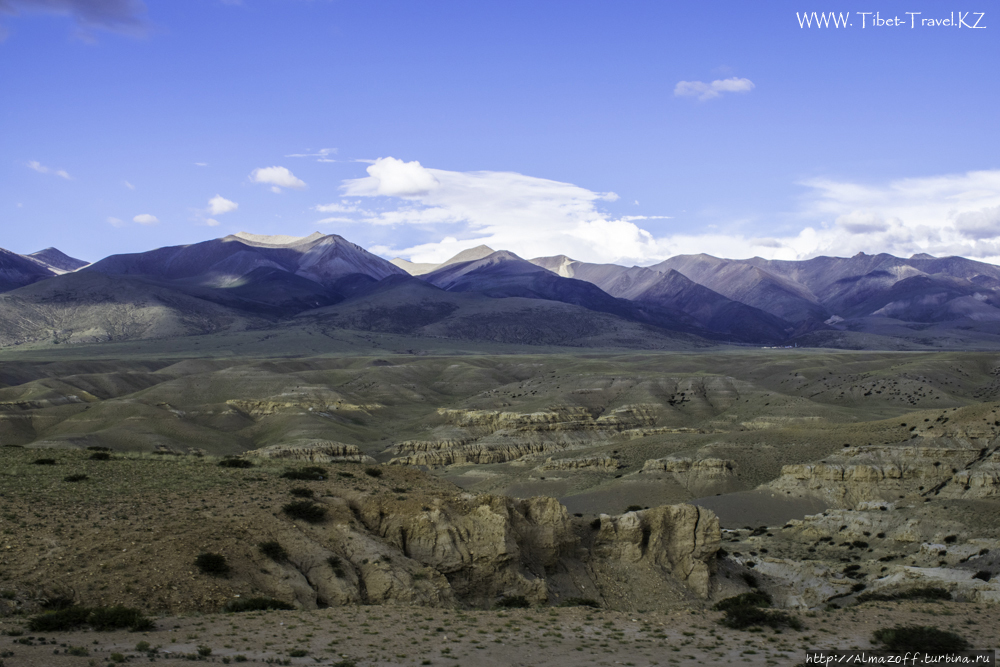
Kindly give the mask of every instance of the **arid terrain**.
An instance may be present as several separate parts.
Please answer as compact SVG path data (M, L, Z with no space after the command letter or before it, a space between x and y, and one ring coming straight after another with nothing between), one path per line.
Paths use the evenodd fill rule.
M951 627L977 648L994 648L1000 572L999 359L992 353L741 350L695 353L396 354L269 358L143 356L138 350L114 360L69 347L60 352L9 352L0 369L0 494L0 610L6 664L88 664L65 649L85 645L92 661L130 652L139 641L194 658L200 645L213 651L206 659L374 664L671 664L678 661L796 664L804 647L868 648L877 625L907 621ZM29 619L69 601L89 607L123 605L140 609L155 621L149 633L31 632ZM737 595L759 593L805 627L753 632L721 626L715 604ZM219 614L228 603L260 597L281 601L295 610ZM223 556L228 571L214 574L195 564L203 553Z

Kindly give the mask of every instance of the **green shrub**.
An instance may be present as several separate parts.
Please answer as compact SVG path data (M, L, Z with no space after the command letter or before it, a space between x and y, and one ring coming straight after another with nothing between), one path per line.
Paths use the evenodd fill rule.
M62 610L73 606L74 600L72 596L64 593L60 593L52 596L46 599L41 603L41 607L45 610L50 611Z
M890 652L916 652L934 655L943 655L968 650L970 646L966 640L955 633L928 626L898 626L888 629L878 629L873 636L873 642L881 644Z
M288 552L276 541L268 541L259 544L258 546L261 553L267 557L277 562L285 562L288 558Z
M626 513L635 511L639 511L643 509L644 508L640 505L634 504L628 506L625 510Z
M200 553L195 560L195 565L199 568L202 573L214 576L224 577L229 575L231 569L224 555L213 553Z
M153 623L138 610L121 606L88 608L80 606L72 606L56 611L45 612L30 619L28 625L29 630L37 632L53 632L73 630L87 625L95 630L104 631L127 628L134 631L145 631L153 628Z
M84 657L89 656L89 650L85 647L76 647L70 646L66 651L67 654L79 657Z
M306 521L310 523L319 523L325 520L327 512L326 508L309 500L303 500L289 503L283 506L282 510L292 518Z
M297 497L304 498L310 498L310 499L314 497L314 492L312 489L300 487L290 489L290 494Z
M759 584L757 577L753 574L749 572L743 572L740 576L745 582L749 587L754 589L758 588Z
M88 458L91 460L106 461L111 459L111 455L107 452L95 452Z
M595 530L599 530L601 528L602 522L600 518L596 518L591 521L589 525L590 525L591 529Z
M509 596L503 598L494 604L495 607L500 608L527 608L531 606L529 601L522 595L517 596Z
M144 616L140 610L119 605L110 607L99 607L92 609L86 623L91 626L94 630L105 631L127 628L133 631L144 631L153 629L153 622Z
M141 652L146 652L150 651L151 647L150 642L143 640L137 643L134 650Z
M37 465L56 465L57 461L53 458L39 458L32 461L32 464Z
M286 470L282 475L283 478L298 480L307 480L320 481L326 479L326 469L319 466L307 466L302 468Z
M289 651L289 657L304 657L308 655L308 651L303 649L296 649Z
M111 653L109 657L112 662L119 663L124 663L126 659L124 654L119 652Z
M27 626L29 631L38 632L54 632L74 630L86 625L90 611L89 607L71 606L60 610L45 612L30 619Z
M204 657L210 656L212 653L212 648L204 645L199 645L197 648L197 652L199 656Z
M251 468L254 464L250 461L246 459L238 458L233 457L233 458L228 457L218 462L218 465L222 467L235 468Z
M373 467L365 468L365 474L374 478L378 478L382 476L384 471L380 468Z
M294 606L281 600L265 597L254 597L256 598L237 599L230 601L223 607L222 611L232 613L273 610L293 610ZM237 662L242 662L240 661L237 656Z
M352 473L344 471L341 471L337 473L338 476L344 478L353 478L355 477Z
M77 482L87 480L89 477L85 474L75 474L64 477L64 482Z
M728 627L736 629L744 629L759 626L766 626L774 628L787 627L798 630L802 628L802 622L786 613L775 611L769 611L760 607L747 605L733 607L726 610L724 618L719 622Z
M327 563L330 565L333 572L338 578L343 578L346 576L341 559L337 555L332 555L327 558ZM417 578L415 574L413 578Z
M770 607L772 603L772 598L768 593L761 591L752 591L724 599L715 604L714 609L721 611L725 611L732 608L745 606L760 607Z

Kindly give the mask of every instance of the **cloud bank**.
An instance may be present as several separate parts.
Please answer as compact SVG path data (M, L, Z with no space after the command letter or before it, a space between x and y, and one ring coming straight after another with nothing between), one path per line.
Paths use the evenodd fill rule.
M393 158L380 158L368 167L368 176L341 183L342 200L314 207L320 213L335 214L320 223L355 223L409 227L411 233L401 229L400 238L413 238L418 231L439 240L415 245L379 246L371 249L387 256L401 256L419 262L439 262L478 243L512 251L526 258L563 254L584 261L645 265L676 255L703 253L734 258L804 259L815 256L886 252L901 256L923 253L941 256L960 255L1000 264L1000 170L896 180L878 185L816 178L799 184L806 190L794 217L798 224L790 234L776 234L768 226L722 221L713 227L692 219L650 223L668 216L614 216L604 209L619 197L614 193L596 192L576 185L509 172L458 172L435 169Z

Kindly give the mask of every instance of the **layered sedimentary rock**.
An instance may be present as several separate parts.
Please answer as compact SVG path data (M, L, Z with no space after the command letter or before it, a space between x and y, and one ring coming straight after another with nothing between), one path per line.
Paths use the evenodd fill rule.
M241 456L250 459L282 459L320 463L345 462L374 462L373 458L362 453L357 446L330 441L312 440L307 440L268 446L246 452Z
M928 439L916 445L849 447L821 462L783 466L779 479L768 485L771 490L799 495L804 494L819 496L834 506L849 507L866 501L895 499L902 495L939 495L962 497L990 497L1000 494L1000 468L995 443L977 439L955 438Z
M534 603L555 602L564 597L589 597L611 608L666 608L683 600L708 597L720 532L717 519L710 511L688 505L666 506L615 517L601 516L599 531L568 514L566 508L552 498L540 497L523 500L500 496L465 494L446 498L436 497L419 506L389 497L323 498L331 517L322 525L300 525L294 530L284 529L275 535L291 555L281 568L260 579L260 587L279 597L296 599L303 607L350 603L488 606L507 596L523 596Z
M611 472L617 470L621 465L618 458L607 456L586 456L581 457L558 459L548 458L538 469L542 471L567 470L591 470L603 472Z

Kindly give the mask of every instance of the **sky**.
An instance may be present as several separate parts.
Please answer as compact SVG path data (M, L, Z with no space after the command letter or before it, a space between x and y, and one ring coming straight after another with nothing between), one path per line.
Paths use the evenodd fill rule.
M1000 264L1000 1L980 0L955 5L917 0L876 0L866 6L801 0L664 2L551 1L141 0L0 0L0 247L24 254L52 246L85 260L217 238L240 231L282 235L337 234L385 257L435 263L481 243L529 258L563 254L582 261L648 265L677 254L786 259L865 253L959 255Z

